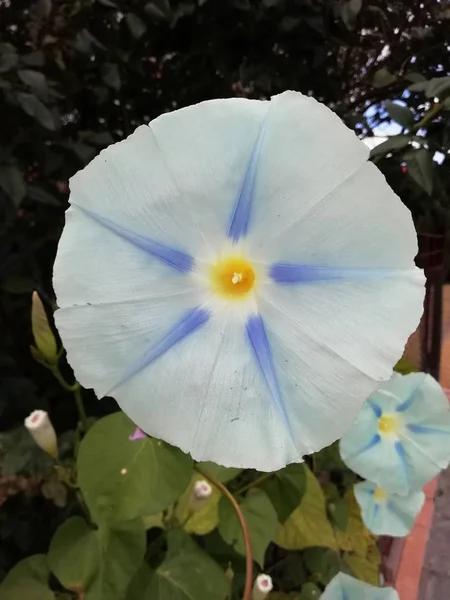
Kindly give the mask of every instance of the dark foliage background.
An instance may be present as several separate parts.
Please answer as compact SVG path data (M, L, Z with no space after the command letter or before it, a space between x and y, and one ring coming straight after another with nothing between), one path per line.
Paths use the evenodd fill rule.
M29 349L31 341L30 311L32 290L38 290L51 312L54 302L51 281L52 266L67 207L68 179L105 146L120 139L163 112L211 98L237 96L263 99L286 89L300 90L328 104L362 137L380 136L380 128L393 119L398 122L396 133L405 135L394 142L387 157L381 151L374 158L396 191L412 209L419 229L441 233L447 228L449 211L450 84L449 1L440 0L157 0L0 0L0 430L6 431L20 425L26 415L35 408L48 409L59 433L72 428L76 419L74 403L49 373L32 359ZM0 553L0 578L21 556L47 549L49 538L66 509L57 509L40 496L31 501L19 496L6 502L0 524L0 537L5 543ZM114 404L86 396L89 414L102 414L114 409ZM408 108L399 111L384 101L401 99ZM434 95L427 81L437 77L443 78ZM439 100L438 110L431 114L434 96ZM0 480L0 488L6 496L4 478ZM438 150L440 164L431 159Z

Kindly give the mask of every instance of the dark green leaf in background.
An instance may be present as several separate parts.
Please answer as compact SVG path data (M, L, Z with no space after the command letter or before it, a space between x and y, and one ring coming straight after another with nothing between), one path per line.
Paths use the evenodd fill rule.
M50 574L46 555L35 555L21 561L8 573L6 577L0 585L0 596L1 600L55 600L55 596L49 587L48 582Z
M247 524L249 531L253 557L256 562L261 566L264 564L264 555L268 545L275 537L277 522L277 514L268 497L263 491L255 490L257 491L250 491L240 504L241 509ZM224 540L229 544L233 546L238 553L245 555L245 545L241 527L239 521L233 508L227 499L223 497L219 503L219 531Z

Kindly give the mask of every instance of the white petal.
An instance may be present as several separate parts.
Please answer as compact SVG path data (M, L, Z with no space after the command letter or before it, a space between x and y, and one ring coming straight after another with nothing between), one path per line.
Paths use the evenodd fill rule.
M302 453L311 453L331 443L346 432L365 400L383 379L388 379L392 371L392 367L402 354L405 342L420 317L421 282L416 282L413 277L409 284L397 279L325 282L316 282L305 285L266 285L257 301L269 336L282 395Z
M323 105L298 93L288 92L273 98L265 125L264 142L260 153L254 189L255 200L252 213L251 241L256 253L270 262L291 262L305 264L354 267L413 268L413 259L417 251L417 240L410 212L387 184L383 174L371 163L367 163L368 149L340 120L335 114Z
M153 363L125 382L114 391L114 396L124 411L147 433L163 439L192 454L193 458L200 461L212 461L225 466L250 467L266 471L277 470L288 463L301 461L301 457L293 444L284 422L262 378L246 337L244 318L232 307L216 314L198 331L184 339Z
M76 207L71 207L66 213L66 224L59 243L54 269L53 283L59 308L109 302L117 302L149 298L162 293L157 289L163 284L165 294L180 293L184 288L187 275L178 272L99 224Z
M125 140L106 149L85 168L71 179L71 203L88 210L146 238L177 247L198 257L206 256L217 243L217 238L224 240L236 199L239 195L254 143L269 103L241 99L208 101L161 116L146 126L141 126Z

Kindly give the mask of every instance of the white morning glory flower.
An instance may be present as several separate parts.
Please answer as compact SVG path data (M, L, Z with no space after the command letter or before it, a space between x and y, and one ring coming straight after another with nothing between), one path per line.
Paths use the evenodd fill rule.
M365 481L354 485L354 491L355 497L361 509L361 515L364 523L371 532L377 535L388 535L392 537L402 537L407 535L412 529L425 500L425 494L421 491L416 491L404 496L393 494L371 482Z
M368 160L368 149L327 107L299 93L287 92L266 101L234 99L208 101L164 115L104 151L70 181L71 201L56 260L54 281L59 307L55 320L78 380L101 397L110 394L141 430L177 446L198 460L271 472L333 442L347 430L363 402L381 380L386 380L420 318L424 293L424 274L413 265L418 243L410 213L390 188L379 170Z
M329 583L321 597L320 600L399 600L398 594L392 587L384 588L379 588L353 578L341 572L340 572Z
M366 402L350 429L340 442L340 452L343 460L352 470L390 492L403 495L419 490L450 463L450 413L449 402L440 385L429 375L422 373L414 373L404 376L394 373L391 379L380 387Z

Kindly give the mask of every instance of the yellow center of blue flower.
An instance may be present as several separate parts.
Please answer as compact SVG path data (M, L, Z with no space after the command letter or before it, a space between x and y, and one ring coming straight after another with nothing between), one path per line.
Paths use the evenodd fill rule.
M221 260L212 266L211 273L212 286L217 293L223 297L231 299L241 299L248 294L253 287L255 282L255 273L250 263L243 257L238 255L234 256L230 256Z
M387 435L393 434L397 432L398 426L398 420L396 416L391 414L387 414L381 416L378 421L378 427L379 433Z
M375 501L380 502L384 501L387 499L387 495L385 490L382 488L378 487L376 488L375 488L373 496L374 496Z

